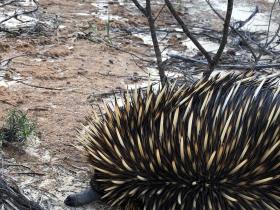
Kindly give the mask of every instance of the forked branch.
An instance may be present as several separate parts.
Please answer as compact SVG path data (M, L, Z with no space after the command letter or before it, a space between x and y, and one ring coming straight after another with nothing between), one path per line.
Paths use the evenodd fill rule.
M184 32L191 40L200 51L205 57L208 63L208 68L209 68L207 72L205 72L205 75L210 75L211 73L214 69L216 65L217 65L226 45L229 32L230 22L233 8L233 4L234 0L228 0L227 7L227 11L226 16L224 22L223 33L221 42L219 47L218 50L213 58L210 55L206 50L192 34L185 23L184 22L178 14L169 0L165 0L165 2L170 12L176 20L183 30Z

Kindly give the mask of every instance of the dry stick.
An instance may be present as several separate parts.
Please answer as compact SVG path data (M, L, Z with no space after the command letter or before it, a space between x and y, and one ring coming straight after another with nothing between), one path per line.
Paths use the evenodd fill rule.
M210 64L209 68L209 72L207 72L208 75L212 74L211 73L214 69L216 65L217 65L227 43L227 38L228 38L230 22L233 8L233 4L234 0L228 0L227 9L226 17L225 17L223 33L222 39L218 50L214 57L212 62Z
M44 173L32 172L12 172L9 174L14 175L14 174L21 175L34 175L41 176L45 176L45 174Z
M168 54L169 57L172 58L176 59L181 60L188 63L196 63L199 65L208 65L208 62L205 60L200 60L192 58L180 56L181 55ZM248 64L233 65L229 64L217 64L217 67L222 68L232 69L241 70L248 70L252 69L252 65ZM273 64L258 64L254 66L255 70L259 70L269 68L280 68L280 63L277 63Z
M53 90L59 91L62 90L66 90L63 88L55 88L42 86L30 84L26 83L21 80L13 80L11 81L15 81L21 84L31 87L40 89Z
M0 60L0 71L1 69L2 68L10 64L11 61L16 58L21 57L31 56L34 54L20 54L22 55L18 55L8 58L9 59Z
M248 22L259 12L259 10L258 6L256 6L254 11L253 12L246 20L242 21L238 21L234 24L238 24L236 23L241 24L239 25L235 28L236 30L240 29ZM210 0L206 0L208 1Z
M143 15L147 17L148 16L146 11L144 7L142 7L138 1L139 0L132 0L135 5L143 14Z
M160 79L162 84L164 84L165 83L167 78L166 78L163 65L161 53L156 33L155 21L156 19L154 18L152 13L150 0L146 0L146 8L145 8L136 0L132 0L135 5L143 14L146 18L147 18L150 30L152 40L155 53L158 67Z
M271 8L269 20L269 22L266 34L266 41L263 47L261 47L261 52L260 52L258 57L258 61L260 60L264 53L264 52L269 45L273 42L278 35L280 29L280 25L278 25L278 29L276 31L274 35L269 42L268 38L269 39L270 28L271 26L272 14L277 0L274 0L274 2Z
M156 21L162 12L166 5L164 4L161 8L158 13L154 19Z
M233 4L234 0L228 0L226 17L224 23L223 34L221 42L218 50L215 55L213 59L212 59L210 55L205 49L192 34L187 27L184 22L177 13L172 5L169 0L165 0L165 2L171 13L177 21L182 28L185 33L191 40L206 58L209 64L208 71L204 73L204 76L209 76L214 69L216 65L217 65L226 45L229 32L229 29L232 12L233 8Z
M278 37L280 30L280 25L278 25L278 27L275 33L271 39L267 44L268 47L273 41L274 41L276 37Z
M246 47L248 47L249 50L254 58L255 62L257 61L257 57L255 53L253 48L252 47L243 36L237 29L230 25L229 27L233 30L233 32L237 34L242 40ZM224 17L220 14L217 11L212 5L209 0L206 0L206 2L210 7L215 14L222 20L225 21ZM253 19L253 15L257 14L258 10L257 6L255 10L252 14L251 14L249 18L248 18L243 22L243 24L244 22L243 27L247 21L248 22L252 17Z
M19 12L15 11L13 15L9 16L6 18L5 19L1 20L0 24L1 24L13 18L14 18L18 20L18 17L22 15L27 15L35 12L38 11L39 7L38 2L35 0L32 1L36 4L34 5L36 5L34 9L27 11Z
M267 30L266 39L265 45L266 47L268 43L268 39L270 31L272 17L273 11L276 4L276 1L278 0L274 0L274 2L271 8L269 19L269 22Z
M12 1L5 3L1 4L0 7L2 7L13 4L14 3L18 1L16 0L12 0Z
M175 10L173 6L170 2L169 0L165 0L165 2L168 8L173 16L179 24L183 30L185 34L189 37L194 44L200 51L205 57L207 59L208 63L211 63L212 61L212 59L210 55L205 49L192 34L189 30L187 26L186 26L184 22L180 17Z
M150 0L146 0L146 11L148 16L147 16L150 29L151 36L155 53L158 67L159 71L159 74L162 85L163 84L166 82L166 77L164 71L164 70L161 53L159 46L158 40L157 38L155 24L155 20L152 14L150 2Z

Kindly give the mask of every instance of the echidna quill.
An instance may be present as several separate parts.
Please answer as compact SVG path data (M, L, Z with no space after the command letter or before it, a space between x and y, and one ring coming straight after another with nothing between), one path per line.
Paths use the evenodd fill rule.
M191 87L183 87L177 88L173 85L166 85L157 92L153 92L150 87L146 92L138 91L128 97L124 97L124 105L121 109L117 104L111 109L108 105L103 120L92 117L86 130L80 137L95 173L91 181L92 189L83 193L71 195L64 201L68 205L77 206L97 199L101 199L111 205L125 209L134 209L161 210L174 209L195 210L199 209L206 210L210 209L219 210L259 209L280 210L280 95L279 78L266 77L258 80L256 74L231 74L202 79Z

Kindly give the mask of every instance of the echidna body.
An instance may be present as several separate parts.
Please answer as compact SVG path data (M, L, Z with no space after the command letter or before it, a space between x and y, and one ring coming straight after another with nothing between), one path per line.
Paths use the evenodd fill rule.
M148 88L147 92L136 91L133 95L124 98L124 105L121 109L117 104L111 109L108 105L103 119L97 119L94 115L85 131L80 137L87 152L90 161L95 171L92 181L92 187L100 193L101 199L113 206L119 206L124 209L151 209L155 210L180 209L188 210L207 209L280 209L280 90L277 79L266 78L256 81L256 75L241 74L237 75L229 74L228 75L202 79L191 87L175 88L175 85L162 87L157 93Z

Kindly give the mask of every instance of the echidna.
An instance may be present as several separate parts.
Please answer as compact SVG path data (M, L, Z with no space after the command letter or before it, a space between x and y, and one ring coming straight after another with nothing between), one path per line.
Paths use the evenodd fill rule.
M211 78L204 78L197 82L191 87L184 87L176 88L176 85L166 85L157 92L152 91L150 87L145 93L139 90L124 99L124 106L120 108L117 104L112 108L106 106L106 113L102 119L97 119L95 115L89 121L89 125L80 137L95 172L91 182L92 189L83 194L70 195L64 202L69 205L79 205L98 197L112 206L116 206L122 209L140 209L155 210L180 209L189 210L203 209L225 210L254 209L280 209L280 89L278 78L266 77L257 80L257 75L252 74L228 74L223 76L219 75Z

